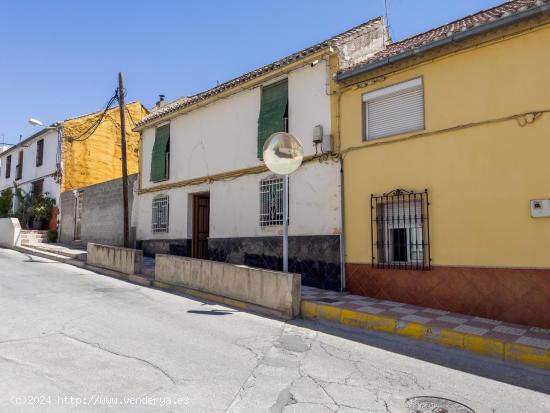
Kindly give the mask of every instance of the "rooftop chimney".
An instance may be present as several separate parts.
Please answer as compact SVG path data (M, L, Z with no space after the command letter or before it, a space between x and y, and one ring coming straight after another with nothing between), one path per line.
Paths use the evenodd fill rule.
M154 107L153 110L156 110L164 106L165 104L165 96L164 94L160 94L159 97L159 101L156 102Z

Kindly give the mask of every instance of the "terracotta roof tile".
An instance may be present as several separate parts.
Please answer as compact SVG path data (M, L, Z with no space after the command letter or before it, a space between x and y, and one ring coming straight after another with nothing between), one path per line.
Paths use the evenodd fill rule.
M140 128L148 124L159 120L172 113L227 90L253 79L304 58L316 52L331 46L339 41L369 29L376 24L381 22L382 18L378 17L321 42L254 70L226 82L220 84L215 87L192 96L179 98L155 110L136 123L136 128Z
M388 45L382 50L363 61L359 62L340 73L346 73L359 67L378 62L406 51L412 49L425 45L451 35L457 32L467 30L496 20L516 13L521 12L548 2L550 0L512 0L489 9L484 10L414 36Z

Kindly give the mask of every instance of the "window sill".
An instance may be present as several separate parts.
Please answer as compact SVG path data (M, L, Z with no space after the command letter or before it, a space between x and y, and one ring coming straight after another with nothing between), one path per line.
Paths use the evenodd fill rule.
M417 133L422 133L426 131L426 127L422 127L424 128L415 129L398 133L381 136L373 138L369 138L363 135L362 140L363 143L367 143L386 140L394 140L405 139L408 137L413 136Z
M159 180L153 181L155 180L150 180L149 182L154 184L157 183L169 181L169 180L168 176L167 178L164 178Z

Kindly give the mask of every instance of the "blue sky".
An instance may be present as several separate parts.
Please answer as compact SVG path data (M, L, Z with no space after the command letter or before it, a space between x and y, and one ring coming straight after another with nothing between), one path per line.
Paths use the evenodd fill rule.
M0 142L17 143L21 134L25 137L38 130L26 122L30 116L49 123L101 109L116 87L118 71L123 71L129 100L139 100L149 108L161 93L169 100L201 91L260 66L337 34L384 13L384 0L277 0L224 0L182 1L104 0L20 0L3 2L0 19ZM502 2L497 0L388 0L392 39L396 41Z

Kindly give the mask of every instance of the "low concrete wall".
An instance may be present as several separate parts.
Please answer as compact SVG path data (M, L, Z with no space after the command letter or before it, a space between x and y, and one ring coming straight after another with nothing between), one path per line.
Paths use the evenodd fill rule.
M236 265L213 261L202 260L184 257L156 254L155 279L165 283L214 294L266 308L286 317L293 318L299 314L301 295L301 276L297 274L279 272Z
M126 274L141 274L143 263L143 255L141 250L110 246L92 243L87 243L87 264L98 267L108 269Z
M78 189L81 197L81 223L80 240L84 246L88 242L110 245L124 246L123 233L123 212L122 189L122 178L105 182ZM59 232L60 242L74 242L75 210L75 196L72 190L61 193L60 199L61 221ZM128 202L129 210L132 211L134 193L132 189L138 175L133 174L128 177ZM130 228L130 245L133 245L135 229Z
M0 218L0 247L11 248L15 246L18 242L21 230L21 226L17 218Z

